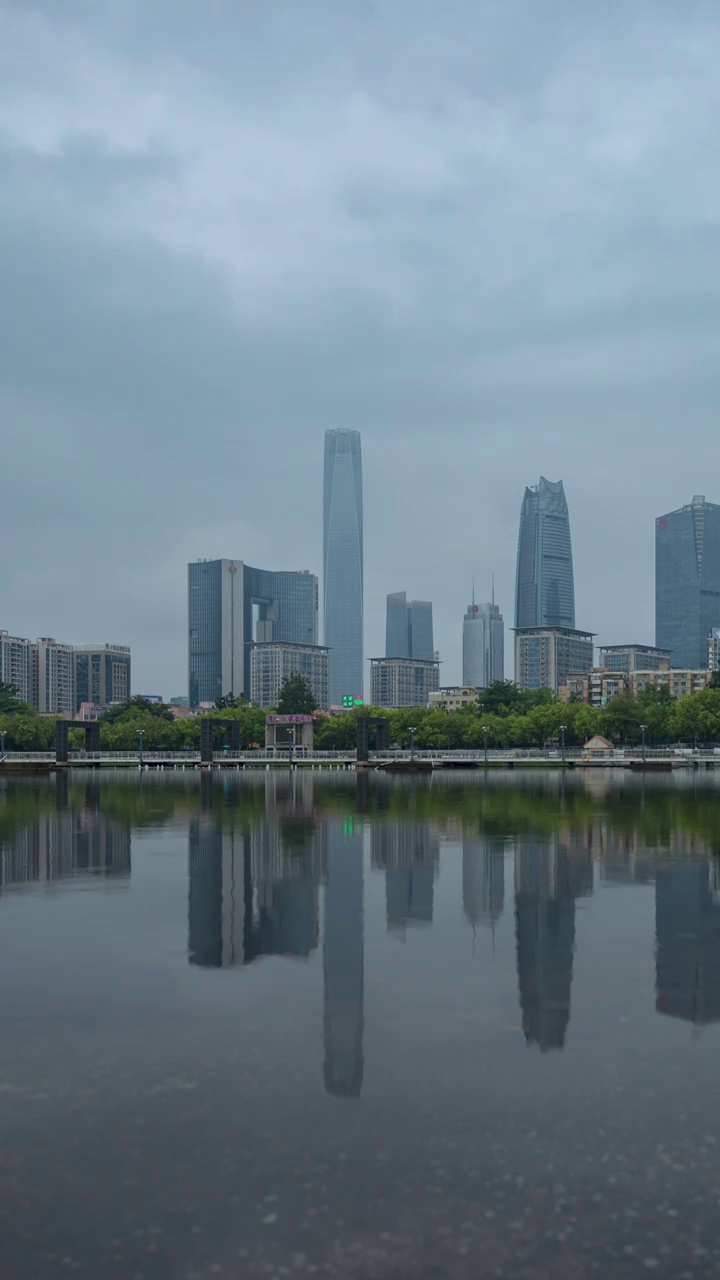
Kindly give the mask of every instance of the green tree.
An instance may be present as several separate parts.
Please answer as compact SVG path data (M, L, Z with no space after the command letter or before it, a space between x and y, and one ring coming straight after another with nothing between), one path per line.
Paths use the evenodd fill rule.
M495 714L500 715L507 715L521 707L523 696L517 684L510 680L496 680L479 693L477 701L477 711L479 715L484 716Z
M720 668L719 668L712 671L708 687L712 689L720 689Z
M278 714L310 714L317 709L318 705L311 688L305 678L299 675L294 675L283 681L276 710Z
M18 689L16 685L0 681L0 714L21 714L25 715L32 714L32 709L18 697Z
M124 702L110 707L101 718L103 724L113 723L135 717L150 717L171 722L174 718L167 704L153 702L139 695L136 695Z
M237 709L241 707L250 705L247 700L243 695L237 696L229 693L219 697L216 701L215 705L217 710L230 710Z

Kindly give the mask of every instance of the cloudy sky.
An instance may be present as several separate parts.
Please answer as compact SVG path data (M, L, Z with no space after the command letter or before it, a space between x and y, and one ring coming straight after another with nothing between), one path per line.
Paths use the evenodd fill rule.
M461 625L474 573L479 597L488 597L492 572L508 629L512 620L517 524L524 487L544 476L565 481L573 529L578 625L598 632L600 642L653 641L653 517L702 493L719 502L720 284L720 7L715 0L446 0L66 0L0 0L0 625L15 633L132 644L135 692L186 692L186 564L198 556L231 556L268 568L321 568L323 432L344 425L362 431L366 504L366 654L383 652L385 594L398 589L433 601L444 684L460 678Z

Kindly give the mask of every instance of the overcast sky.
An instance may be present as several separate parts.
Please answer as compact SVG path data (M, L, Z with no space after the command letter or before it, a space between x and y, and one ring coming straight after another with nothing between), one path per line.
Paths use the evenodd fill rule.
M654 641L654 517L701 494L720 502L718 407L720 376L720 6L716 0L628 0L586 6L574 0L63 0L0 0L0 626L18 634L132 644L135 692L186 693L186 564L197 556L241 558L259 567L321 569L323 432L345 425L363 432L366 527L366 656L384 653L384 596L397 589L433 601L443 684L460 679L462 618L475 574L478 598L488 598L492 571L508 634L512 622L517 526L524 487L544 476L566 483L574 543L577 625L596 631L600 642Z

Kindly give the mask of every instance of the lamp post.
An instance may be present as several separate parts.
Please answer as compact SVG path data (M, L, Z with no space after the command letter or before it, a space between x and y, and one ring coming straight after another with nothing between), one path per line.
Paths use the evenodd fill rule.
M138 731L139 745L139 766L141 770L143 766L143 744L144 730Z
M4 757L5 751L5 742L6 732L0 732L0 757Z
M565 764L565 741L566 725L563 724L559 726L561 735L561 753L562 763Z
M416 728L415 726L409 726L410 740L410 758L412 762L414 759L414 740L415 736Z
M645 763L646 755L646 736L647 724L641 724L640 727L642 735L642 756L643 764Z
M485 764L487 767L488 759L488 736L489 730L487 726L483 726L482 730L484 742L484 758Z

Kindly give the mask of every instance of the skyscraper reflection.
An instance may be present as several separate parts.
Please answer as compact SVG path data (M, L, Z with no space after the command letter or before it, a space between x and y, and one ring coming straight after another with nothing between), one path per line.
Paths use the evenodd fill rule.
M657 868L655 885L656 919L656 1008L659 1013L691 1022L698 1026L720 1020L720 891L716 863L705 860L679 860Z
M592 892L592 862L589 849L577 847L571 851L564 833L556 833L547 841L518 840L516 850L515 873L517 959L523 1030L528 1044L537 1044L542 1052L563 1048L570 1018L572 976L575 939L575 898Z
M131 832L129 823L103 814L100 809L97 783L93 780L69 788L67 776L57 774L54 807L37 811L30 822L17 824L0 844L0 891L35 882L46 883L82 876L118 882L129 879L131 872Z
M190 963L216 968L247 963L261 956L279 955L306 959L318 946L319 930L318 887L326 872L325 825L316 825L312 816L312 787L280 792L275 779L269 779L266 814L247 830L222 823L223 810L212 812L212 782L203 782L203 815L190 821L189 834L188 950Z
M494 927L504 910L504 870L505 842L502 837L485 836L481 833L474 837L463 834L462 888L464 913L474 928L479 925Z
M363 828L352 820L343 822L330 817L327 821L327 882L325 892L324 942L324 1077L326 1090L337 1097L360 1097L363 1079L364 985Z
M377 822L372 829L372 865L374 869L384 870L386 878L386 917L388 931L404 934L408 926L433 923L434 885L439 863L439 839L427 825L404 821Z

